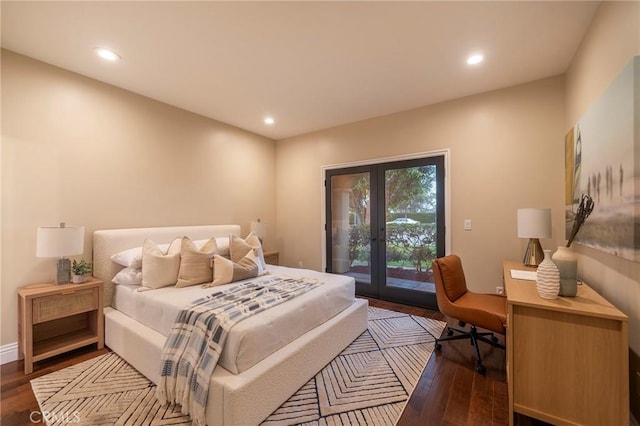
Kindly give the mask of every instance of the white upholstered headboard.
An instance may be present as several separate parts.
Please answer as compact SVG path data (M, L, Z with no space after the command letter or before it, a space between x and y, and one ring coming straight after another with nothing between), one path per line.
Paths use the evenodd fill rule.
M193 240L206 239L213 237L228 237L230 233L240 237L241 229L239 225L202 225L196 226L160 227L102 230L93 231L93 275L104 282L104 303L106 307L111 305L114 284L110 281L122 267L111 260L111 256L123 250L141 246L146 238L150 239L157 243L169 243L177 237L187 236Z

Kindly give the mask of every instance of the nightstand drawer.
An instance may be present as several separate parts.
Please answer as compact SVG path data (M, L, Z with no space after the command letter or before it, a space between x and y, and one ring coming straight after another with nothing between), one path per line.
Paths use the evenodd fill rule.
M98 288L89 288L91 289L72 290L57 295L53 295L39 298L33 300L33 324L39 323L65 317L72 315L97 309L99 301L99 295Z

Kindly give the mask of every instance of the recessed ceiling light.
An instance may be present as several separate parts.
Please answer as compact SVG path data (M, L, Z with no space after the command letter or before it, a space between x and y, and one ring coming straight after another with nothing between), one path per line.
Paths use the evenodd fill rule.
M268 125L273 125L275 122L274 118L270 117L266 117L264 120L264 123Z
M479 63L483 61L484 59L483 55L479 54L472 54L467 60L467 64L472 65L478 64Z
M116 61L120 59L120 56L112 50L104 48L96 48L95 51L97 55L106 60L111 61Z

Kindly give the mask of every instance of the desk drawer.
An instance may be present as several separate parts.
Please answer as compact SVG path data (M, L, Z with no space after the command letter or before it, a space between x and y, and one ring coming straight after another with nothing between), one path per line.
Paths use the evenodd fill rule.
M35 324L97 309L98 308L99 292L99 288L88 288L90 289L72 290L59 294L33 299L33 323Z

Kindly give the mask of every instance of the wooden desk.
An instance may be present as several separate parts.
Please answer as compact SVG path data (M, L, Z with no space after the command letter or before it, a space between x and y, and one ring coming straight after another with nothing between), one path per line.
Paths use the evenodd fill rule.
M513 413L517 412L557 425L629 425L628 317L585 284L579 285L577 297L562 297L552 300L543 299L538 296L534 281L511 279L510 269L532 270L515 261L504 261L503 266L504 282L507 301L507 370L510 424L513 424Z

